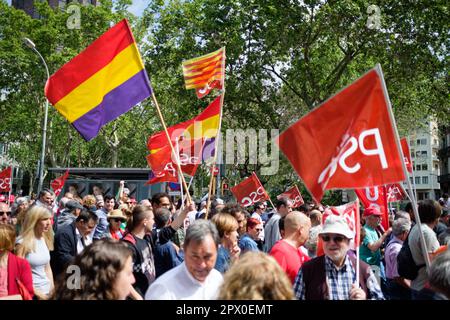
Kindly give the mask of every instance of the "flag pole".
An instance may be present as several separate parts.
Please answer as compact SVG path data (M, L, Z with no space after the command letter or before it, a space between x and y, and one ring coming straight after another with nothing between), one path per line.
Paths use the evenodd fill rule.
M356 283L359 288L360 270L360 254L359 250L360 236L360 230L361 226L360 221L360 206L359 199L358 196L356 200L357 206L355 220L355 239L354 239L356 250Z
M225 47L223 47L222 71L222 90L220 102L220 108L219 125L216 137L215 147L211 170L212 170L209 184L208 195L206 210L205 219L208 219L208 217L211 201L212 186L214 179L214 175L216 164L218 149L220 142L220 137L222 121L222 113L224 100L225 90L225 55L226 57Z
M156 107L158 115L163 126L165 134L171 149L172 155L176 156L175 157L175 160L182 183L186 190L186 195L188 203L192 202L192 200L190 196L189 191L187 188L186 182L183 175L178 155L176 153L173 145L168 132L167 127L163 118L160 108L153 90L151 90L151 96L154 103Z
M184 209L184 200L183 189L183 185L181 179L181 175L179 175L180 192L181 200L181 209ZM176 145L176 154L180 155L179 154L179 137L176 137L176 141L175 139Z
M395 120L394 116L392 112L392 108L389 97L382 70L380 64L377 64L375 68L377 72L380 77L384 94L385 102L386 102L389 115L394 131L395 135L395 139L399 155L401 155L401 162L405 177L408 177L407 170L404 160L399 137ZM417 225L419 229L419 234L422 252L423 257L425 261L427 272L430 268L430 261L422 229L420 218L418 213L416 197L412 191L411 183L409 178L406 179L412 203L413 210Z
M10 201L11 197L12 188L13 182L12 184L13 178L13 169L11 165L11 171L10 182L10 186L8 196L8 205L11 206L11 199Z

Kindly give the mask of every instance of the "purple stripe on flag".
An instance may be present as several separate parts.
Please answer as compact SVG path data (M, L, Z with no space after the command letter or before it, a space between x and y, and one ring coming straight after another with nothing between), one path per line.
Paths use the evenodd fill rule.
M202 152L202 161L204 162L209 159L213 157L214 157L215 147L215 138L210 138L210 139L205 140Z
M101 127L125 113L138 103L151 95L151 87L145 69L144 69L119 86L109 92L104 96L103 100L99 105L82 116L73 122L72 124L75 128L83 137L86 141L90 141L92 138L96 137Z

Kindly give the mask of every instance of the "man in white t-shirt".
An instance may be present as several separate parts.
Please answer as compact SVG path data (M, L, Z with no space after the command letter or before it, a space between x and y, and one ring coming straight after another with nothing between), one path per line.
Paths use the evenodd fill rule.
M222 275L214 268L217 257L217 250L219 242L219 237L218 232L213 223L207 220L196 220L187 230L184 245L185 259L183 263L176 267L168 271L155 280L148 289L145 295L145 300L209 300L216 299L221 285L223 281Z

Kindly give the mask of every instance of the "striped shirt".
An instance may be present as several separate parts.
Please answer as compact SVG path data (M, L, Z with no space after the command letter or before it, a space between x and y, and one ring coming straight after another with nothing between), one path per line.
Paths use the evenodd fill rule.
M335 266L331 259L325 256L325 268L327 285L329 289L329 300L350 300L350 292L352 285L356 280L356 273L347 254L343 266L339 268ZM375 276L371 270L369 279L368 277L366 284L369 292L369 298L373 300L383 300L384 298ZM294 284L294 291L297 299L301 300L305 300L305 287L302 269L300 269Z

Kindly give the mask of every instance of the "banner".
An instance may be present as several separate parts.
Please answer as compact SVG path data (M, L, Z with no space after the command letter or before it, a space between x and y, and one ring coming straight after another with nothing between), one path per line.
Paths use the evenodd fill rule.
M406 198L406 194L403 188L400 184L388 184L390 185L386 185L387 195L387 201L388 203L393 202L397 202L402 200Z
M237 185L231 188L231 191L236 198L238 203L244 207L250 206L257 202L266 201L264 200L269 200L269 197L261 183L255 173L253 171L252 175Z
M399 149L396 130L391 120L392 115L388 105L388 98L384 92L384 82L380 68L376 67L296 122L279 136L277 142L281 150L285 154L311 194L319 203L322 198L325 190L332 189L360 188L368 186L379 185L404 181L405 177L402 165L403 158Z
M387 191L385 186L379 186L377 187L368 187L363 189L355 190L355 192L365 208L372 207L377 207L382 214L381 219L381 224L385 231L389 228L389 211L387 197Z
M277 199L279 199L283 197L285 197L291 200L293 204L292 208L296 208L304 204L304 201L300 192L297 186L295 185L285 192L277 196Z
M413 169L413 165L411 160L411 156L409 146L407 139L408 138L403 138L399 141L401 142L402 152L403 158L407 169L409 173L412 173Z
M50 185L55 194L55 197L58 197L61 192L66 181L69 175L69 170L67 170L63 175L53 180Z
M126 18L108 30L90 45L86 49L63 66L50 77L45 87L45 94L49 102L57 109L59 113L67 119L87 142L96 137L101 127L128 111L134 106L151 95L151 86L134 38Z
M11 191L11 187L12 171L11 167L7 167L2 171L0 173L0 192L9 192Z
M183 62L182 65L186 89L196 89L197 98L202 98L208 94L214 88L223 89L225 58L225 49L221 47L221 49L203 56L191 59Z

